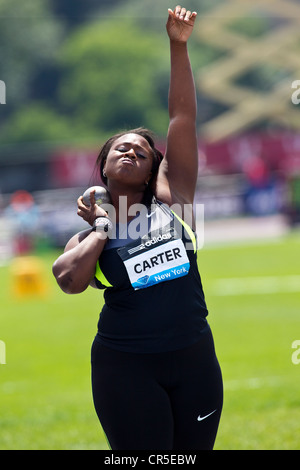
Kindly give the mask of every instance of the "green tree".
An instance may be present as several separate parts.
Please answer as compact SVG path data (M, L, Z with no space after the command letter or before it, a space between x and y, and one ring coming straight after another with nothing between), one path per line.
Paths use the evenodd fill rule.
M30 87L34 75L39 68L53 60L61 40L63 31L62 26L52 15L49 6L48 0L33 0L21 2L18 0L0 0L0 54L1 58L0 67L0 79L6 83L7 91L7 104L5 110L6 112L20 105L30 98L31 91Z
M63 18L66 23L72 28L77 25L90 20L91 17L96 14L100 11L105 11L109 10L113 8L119 3L124 4L123 0L51 0L52 8L56 15Z
M168 115L165 103L161 98L163 92L158 93L159 87L163 82L167 93L166 78L169 68L169 52L167 40L148 31L143 31L135 21L118 19L92 23L77 30L65 43L61 51L60 58L63 69L63 75L59 90L59 98L64 107L65 111L71 113L76 121L80 122L85 127L93 128L96 132L107 131L112 132L118 129L143 125L149 127L159 134L166 132Z
M12 143L16 144L40 142L51 143L59 143L72 140L76 134L67 117L62 116L52 109L41 103L33 102L26 105L22 106L12 114L10 118L2 126L0 143Z

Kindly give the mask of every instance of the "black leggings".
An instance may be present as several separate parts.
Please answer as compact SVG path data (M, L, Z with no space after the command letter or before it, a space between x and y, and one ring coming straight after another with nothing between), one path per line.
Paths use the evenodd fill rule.
M151 354L137 354L122 352L104 347L95 340L92 349L92 383L95 408L101 424L112 450L190 450L213 449L221 413L223 398L223 390L221 372L215 353L213 339L209 329L203 335L201 341L191 347L175 351Z

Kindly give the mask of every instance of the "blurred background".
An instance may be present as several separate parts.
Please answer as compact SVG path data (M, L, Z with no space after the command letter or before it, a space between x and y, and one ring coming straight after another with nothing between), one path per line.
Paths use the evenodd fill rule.
M2 0L0 4L0 142L0 253L1 298L0 338L6 345L6 364L0 365L0 390L2 394L2 444L2 448L99 448L96 419L92 423L85 417L94 410L80 409L81 397L89 396L88 369L89 342L94 333L98 312L98 293L84 293L80 299L66 296L58 291L51 276L51 265L69 238L85 226L76 213L76 200L89 185L99 183L94 166L99 149L106 139L119 130L144 125L156 133L158 146L163 152L168 123L169 48L165 27L168 7L176 7L164 0ZM216 314L214 322L229 391L263 389L262 402L269 411L271 388L279 384L284 407L274 405L271 422L274 427L283 418L285 406L293 406L294 416L299 412L299 399L292 393L297 367L290 360L292 341L297 339L299 304L300 142L300 106L295 81L300 80L300 0L188 0L187 7L198 12L195 31L190 41L190 55L196 83L198 101L199 172L196 202L205 205L205 242L201 260L203 271L207 270L207 291L212 311L227 308L231 326ZM249 375L249 368L234 368L241 357L226 347L235 342L233 328L242 313L249 310L253 325L240 325L242 331L254 331L262 312L256 307L266 295L264 306L266 335L262 343L276 349L263 352L265 366ZM270 421L259 421L244 440L239 436L233 441L226 437L243 417L237 412L241 397L228 404L228 414L237 413L217 442L219 448L296 448L299 426L295 422L284 427L289 436L264 441ZM81 370L86 377L81 389L72 355L66 360L66 344L82 339L83 327L87 328ZM54 407L49 402L45 384L52 372L57 388L63 388L64 378L69 378ZM36 430L53 424L54 439L46 442ZM270 355L281 365L266 383L262 380L270 366ZM285 314L293 312L289 318L290 331L283 339L281 323L283 305ZM253 335L249 339L249 361L253 365L253 343L257 342ZM37 385L41 402L29 399ZM287 387L293 396L287 405L283 397ZM23 353L32 379L25 378ZM234 281L242 275L246 278L243 286ZM68 390L78 387L71 402ZM81 431L69 423L81 422ZM22 421L31 432L23 434ZM87 319L83 309L94 312ZM278 320L278 330L269 330ZM68 317L69 308L78 315ZM237 369L242 376L236 383ZM232 336L229 342L226 324Z
M0 107L0 195L1 218L5 220L16 213L11 199L16 191L25 190L31 194L39 218L38 231L33 223L36 242L62 247L70 235L81 226L74 209L77 196L98 176L93 173L96 156L104 140L118 130L143 125L156 133L159 145L163 151L168 122L167 102L169 78L168 44L165 32L165 14L168 2L105 0L34 0L24 3L2 0L0 7L1 80L6 84L6 104ZM190 43L190 52L198 93L198 121L200 166L197 202L204 202L206 220L233 218L273 216L274 231L295 225L300 219L300 142L299 137L300 107L292 103L292 94L297 92L291 85L300 75L298 59L300 2L294 0L246 2L230 1L191 1L190 8L199 11L195 32Z

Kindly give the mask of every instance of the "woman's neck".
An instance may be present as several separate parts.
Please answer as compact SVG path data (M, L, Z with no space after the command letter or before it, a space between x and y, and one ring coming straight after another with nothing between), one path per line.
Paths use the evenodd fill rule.
M140 191L121 188L113 188L108 184L108 189L110 194L111 202L114 207L116 215L116 222L126 223L134 218L139 207L134 208L130 211L131 206L135 204L143 204L144 195L144 191Z

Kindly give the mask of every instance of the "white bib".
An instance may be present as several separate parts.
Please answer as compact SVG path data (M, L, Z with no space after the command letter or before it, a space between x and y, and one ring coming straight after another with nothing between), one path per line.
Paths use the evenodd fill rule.
M153 285L181 277L187 275L189 271L190 265L186 250L181 239L174 236L174 228L170 228L150 237L148 235L119 249L118 252L123 261L131 283L134 289L146 288Z

